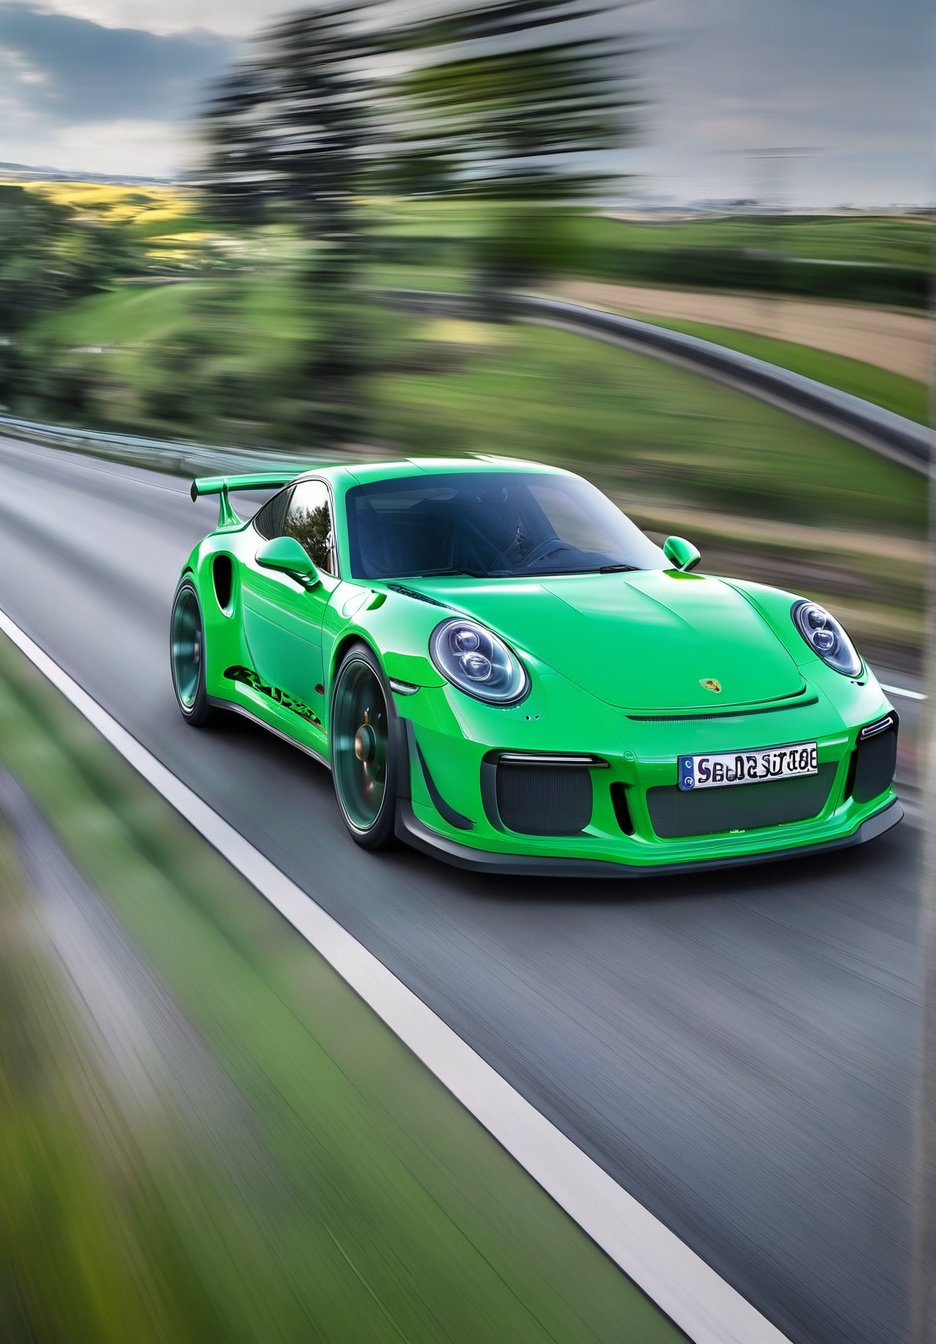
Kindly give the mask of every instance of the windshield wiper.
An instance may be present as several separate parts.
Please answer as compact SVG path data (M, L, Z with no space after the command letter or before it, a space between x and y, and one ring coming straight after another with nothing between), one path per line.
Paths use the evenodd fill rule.
M595 574L603 571L593 567L553 570L544 570L532 569L492 571L484 577L497 577L522 578L536 580L554 577ZM619 568L631 569L631 566L623 566ZM614 566L610 570L614 570L620 567Z
M603 574L607 573L626 572L634 572L639 568L636 566L619 562L618 564L612 564L599 567L598 572Z
M443 568L430 571L423 572L411 577L422 578L428 578L444 576L462 576L476 578L480 578L489 577L489 575L476 571L471 571L462 569L448 568Z

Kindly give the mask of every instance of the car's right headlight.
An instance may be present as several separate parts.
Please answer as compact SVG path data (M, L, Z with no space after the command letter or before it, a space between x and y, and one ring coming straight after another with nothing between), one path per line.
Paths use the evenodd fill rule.
M520 660L497 635L470 618L452 618L441 623L433 632L429 645L431 659L438 671L460 690L473 697L492 704L505 705L516 703L526 695L529 689L529 678Z
M793 606L791 614L798 630L807 644L826 664L845 676L857 677L862 670L862 661L856 649L841 624L827 611L817 603L801 599Z

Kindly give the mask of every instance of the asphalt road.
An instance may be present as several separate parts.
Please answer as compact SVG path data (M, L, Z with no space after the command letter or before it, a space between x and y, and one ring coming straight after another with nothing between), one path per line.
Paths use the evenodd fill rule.
M865 849L731 873L621 884L521 882L459 873L411 852L372 857L358 850L343 832L325 769L236 717L219 730L198 734L183 723L174 705L167 670L167 614L179 568L190 545L215 522L215 502L190 503L185 481L0 438L0 606L142 742L347 927L533 1103L799 1344L904 1344L908 1329L913 1103L918 1035L916 873L920 832L906 823Z

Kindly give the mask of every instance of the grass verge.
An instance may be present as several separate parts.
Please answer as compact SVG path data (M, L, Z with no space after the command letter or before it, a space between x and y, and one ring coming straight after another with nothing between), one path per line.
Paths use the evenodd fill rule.
M699 337L769 362L855 395L915 421L926 424L929 420L929 391L924 383L865 362L812 347L721 326L635 312L636 317L663 327Z
M42 898L17 862L9 830L0 831L0 982L10 1043L0 1079L3 1143L15 1176L0 1187L0 1211L14 1235L0 1313L15 1338L127 1341L427 1341L586 1341L668 1344L683 1337L489 1137L297 934L132 771L6 640L0 639L0 759L47 819L52 862L68 901L87 877L130 946L122 963L108 952L119 935L97 935L106 972L94 981L123 978L129 1005L118 1025L136 1022L136 1048L161 1087L133 1086L115 1064L106 1030L97 1051L75 1009L75 989L42 942Z
M632 500L650 494L668 494L673 502L704 503L777 519L923 536L926 496L916 475L850 442L745 395L655 359L564 332L520 324L487 347L474 343L454 371L401 373L383 377L377 420L394 442L432 452L487 449L557 462L577 469L594 467L626 484Z

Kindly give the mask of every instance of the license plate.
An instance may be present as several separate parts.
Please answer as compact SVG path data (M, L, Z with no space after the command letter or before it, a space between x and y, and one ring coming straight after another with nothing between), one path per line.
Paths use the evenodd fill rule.
M746 752L680 756L678 760L678 786L681 791L763 782L779 779L818 774L817 742L807 742L778 748L762 749Z

